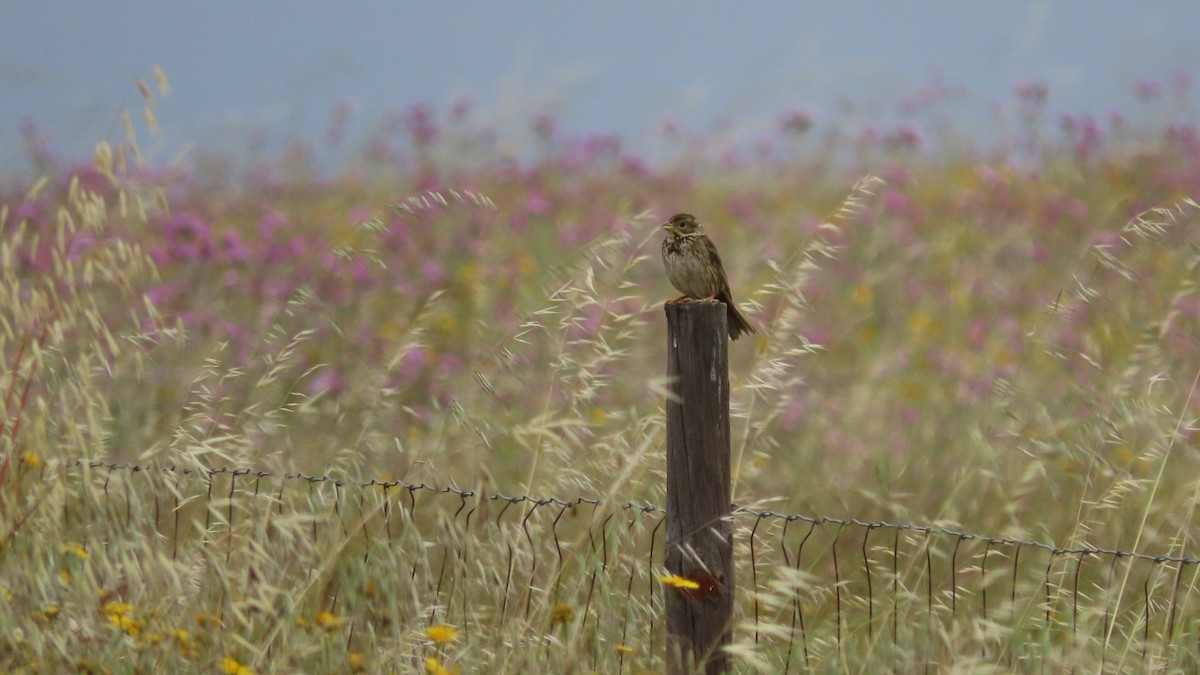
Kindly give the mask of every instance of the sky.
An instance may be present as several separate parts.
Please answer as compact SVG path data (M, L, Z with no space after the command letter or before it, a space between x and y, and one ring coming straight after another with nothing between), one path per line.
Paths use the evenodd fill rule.
M783 2L744 3L625 0L466 2L207 0L203 2L5 0L0 15L0 170L22 162L22 125L33 120L56 151L85 158L100 137L120 138L119 110L142 107L135 80L153 81L153 68L160 65L171 82L171 95L156 108L162 131L153 141L155 153L175 157L200 144L237 146L251 131L319 137L338 103L351 103L359 120L375 119L424 101L443 111L457 98L469 97L479 118L504 132L526 126L537 113L551 113L568 129L638 138L670 118L697 130L724 123L766 130L785 109L811 110L818 122L844 116L848 99L863 113L887 114L899 100L935 80L966 88L977 102L1012 101L1015 85L1036 80L1049 85L1051 110L1102 115L1136 107L1133 89L1139 80L1169 81L1179 70L1198 76L1200 3L1175 0L1147 3L1097 1Z

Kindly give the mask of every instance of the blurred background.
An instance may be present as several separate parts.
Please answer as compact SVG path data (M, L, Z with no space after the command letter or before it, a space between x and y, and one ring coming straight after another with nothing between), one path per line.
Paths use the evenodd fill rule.
M1171 89L1171 77L1187 77L1200 55L1193 28L1200 23L1200 5L1191 2L1107 3L1101 8L1086 0L1054 2L778 3L753 13L718 2L612 2L565 5L549 2L463 3L324 2L170 3L130 0L113 3L15 1L0 9L0 157L6 170L24 166L31 122L47 143L74 157L119 128L118 111L139 101L133 82L159 64L172 80L172 92L158 110L164 132L142 147L153 158L185 153L189 141L227 142L233 150L250 138L269 147L293 136L319 138L328 131L331 115L343 116L342 132L352 138L370 123L421 102L440 110L464 105L514 147L525 143L532 113L551 113L563 127L583 132L614 133L635 141L671 124L702 130L721 129L737 141L772 129L780 109L797 108L815 119L886 124L935 95L962 132L986 137L997 134L996 107L1023 83L1037 80L1051 91L1050 113L1128 114L1140 97ZM325 150L320 161L337 161L336 150Z

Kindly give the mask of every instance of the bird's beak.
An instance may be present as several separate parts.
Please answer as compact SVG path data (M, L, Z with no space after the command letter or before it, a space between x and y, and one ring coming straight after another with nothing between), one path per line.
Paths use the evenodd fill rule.
M674 232L674 227L670 221L663 223L660 227L665 230L672 233Z

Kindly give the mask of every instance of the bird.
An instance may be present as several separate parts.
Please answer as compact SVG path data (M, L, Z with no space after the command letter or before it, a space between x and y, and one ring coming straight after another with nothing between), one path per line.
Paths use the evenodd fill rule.
M686 213L678 213L660 227L667 232L662 245L662 257L667 277L671 284L684 295L667 303L669 304L687 299L706 300L718 299L726 305L729 337L733 340L744 334L753 334L757 332L738 310L733 301L725 270L716 248L693 215Z

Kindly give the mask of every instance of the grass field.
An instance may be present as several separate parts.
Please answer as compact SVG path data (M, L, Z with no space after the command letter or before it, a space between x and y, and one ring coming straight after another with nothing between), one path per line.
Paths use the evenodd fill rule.
M416 106L349 147L333 173L316 160L323 147L299 138L276 156L216 157L197 150L188 162L157 165L142 160L135 137L152 132L165 78L142 88L147 110L82 164L30 146L41 174L0 185L0 668L20 672L655 672L663 669L661 513L664 480L665 300L675 295L660 268L658 224L677 211L696 213L720 248L736 298L761 335L730 344L735 503L776 512L912 523L1078 549L1095 547L1185 558L1196 554L1200 353L1200 133L1184 87L1152 96L1127 117L1054 112L1053 93L1032 84L1015 91L1000 143L966 143L932 105L895 128L851 128L790 110L761 138L735 144L722 134L666 128L652 140L661 157L649 162L621 138L570 133L544 114L531 120L527 150L516 154L468 110ZM904 530L867 530L743 516L735 523L740 591L734 652L744 672L1013 671L1196 669L1200 660L1199 564L1064 554Z

